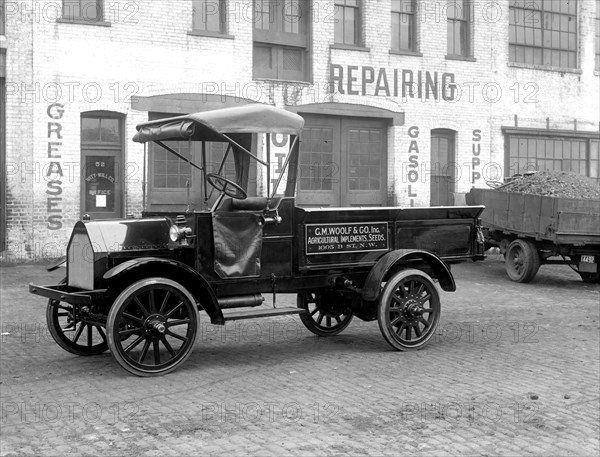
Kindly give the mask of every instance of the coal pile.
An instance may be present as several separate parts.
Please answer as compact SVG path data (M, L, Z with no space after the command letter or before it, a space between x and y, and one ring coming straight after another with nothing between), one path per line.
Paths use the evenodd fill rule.
M600 185L593 179L574 173L547 171L540 171L533 174L515 177L510 182L499 187L497 189L501 191L565 198L600 199Z

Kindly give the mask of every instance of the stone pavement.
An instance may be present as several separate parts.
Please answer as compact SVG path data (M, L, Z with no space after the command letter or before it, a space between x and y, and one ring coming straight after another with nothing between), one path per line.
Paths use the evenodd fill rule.
M123 371L108 353L93 357L77 357L56 346L45 328L45 300L27 293L27 282L56 283L63 273L49 273L39 266L1 267L2 285L0 312L0 456L31 455L177 456L182 455L480 455L566 455L591 456L599 454L600 395L599 286L582 283L574 272L563 266L543 266L533 284L516 284L507 279L500 259L492 258L482 263L467 263L453 267L458 289L456 293L442 293L442 321L436 338L422 351L406 353L393 351L381 336L377 323L355 320L340 336L320 339L307 331L297 317L234 322L224 328L212 326L202 313L201 329L194 352L180 369L161 378L137 378ZM295 297L287 295L283 300L294 304Z

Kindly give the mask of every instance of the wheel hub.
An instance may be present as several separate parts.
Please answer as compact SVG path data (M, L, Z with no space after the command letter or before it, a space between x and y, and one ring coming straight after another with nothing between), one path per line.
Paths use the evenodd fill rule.
M424 309L421 303L413 299L409 299L407 303L405 308L405 312L407 317L414 318L422 315Z
M145 328L146 332L156 335L163 335L166 331L166 326L165 324L166 320L163 316L159 315L152 315L147 318L145 324Z

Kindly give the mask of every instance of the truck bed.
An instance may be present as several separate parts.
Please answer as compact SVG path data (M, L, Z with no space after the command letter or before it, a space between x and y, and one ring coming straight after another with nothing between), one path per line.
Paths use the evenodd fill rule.
M522 236L531 237L537 240L546 240L558 244L566 244L579 246L591 244L600 245L600 200L561 198L500 191L492 189L478 189L472 188L467 197L467 202L472 205L485 205L486 209L481 215L483 226L491 230L513 233Z

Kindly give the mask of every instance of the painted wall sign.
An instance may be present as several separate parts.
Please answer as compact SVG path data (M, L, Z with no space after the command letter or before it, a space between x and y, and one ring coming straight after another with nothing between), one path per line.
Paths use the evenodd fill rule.
M481 164L480 156L481 150L481 129L477 129L472 132L473 135L472 140L473 141L472 148L472 172L471 183L476 183L474 182L481 178L481 173L475 169Z
M369 96L401 97L405 99L411 98L453 101L456 95L455 75L451 73L440 73L436 71L428 71L393 68L362 66L331 64L330 69L330 82L334 91L341 94Z
M47 157L51 160L46 173L47 183L46 195L47 193L47 228L51 230L57 230L62 228L62 209L61 205L62 199L61 195L63 191L61 178L63 178L63 173L61 163L58 159L61 159L60 148L63 142L55 140L62 140L62 124L56 121L62 119L64 112L64 105L57 103L53 103L47 107L47 114L50 119L47 128Z
M411 126L408 130L408 136L412 139L408 150L409 158L407 178L409 182L408 189L408 196L410 199L410 206L414 208L414 200L417 196L417 192L413 189L413 185L419 181L419 150L417 140L419 136L419 128L416 126Z
M383 251L389 249L388 234L388 222L375 222L371 223L351 223L329 224L306 224L306 255L327 254L332 254L348 252Z
M85 212L115 212L115 161L114 157L106 156L86 156L85 197Z

